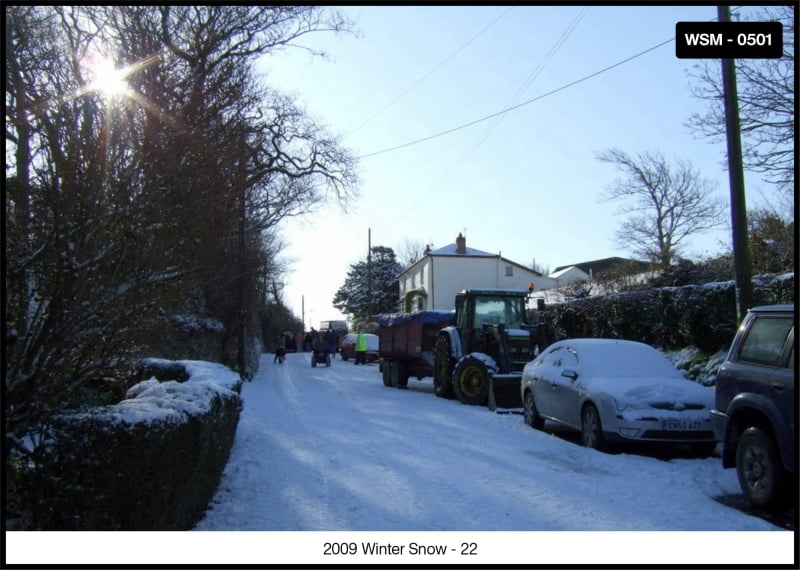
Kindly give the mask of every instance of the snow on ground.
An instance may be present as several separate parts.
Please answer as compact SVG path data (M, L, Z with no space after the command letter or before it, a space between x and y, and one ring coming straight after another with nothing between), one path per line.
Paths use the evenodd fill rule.
M723 470L718 456L704 459L626 451L607 455L578 445L577 440L547 423L545 432L530 429L519 414L501 414L435 397L431 379L410 379L407 391L383 386L377 363L359 366L336 359L330 367L311 367L309 353L292 353L285 364L275 364L271 354L263 354L257 377L242 387L244 405L231 455L215 498L194 532L114 533L53 533L47 550L41 548L43 533L15 533L15 549L57 556L58 562L148 564L349 564L479 564L580 565L599 564L670 565L795 563L794 533L719 503L715 497L741 494L734 470ZM192 376L213 374L219 365L193 362Z
M295 353L282 365L272 363L272 355L263 355L260 373L243 387L244 408L229 464L211 508L195 529L203 531L338 531L347 542L368 543L363 537L411 533L418 543L423 535L432 543L440 533L467 536L471 533L519 537L515 558L504 563L539 562L524 546L531 536L564 537L551 531L582 531L581 542L600 531L604 545L610 530L617 539L625 536L624 549L639 554L638 562L669 561L670 556L685 557L689 551L662 547L656 559L641 535L649 535L669 544L676 531L722 531L730 552L713 552L710 563L742 562L738 549L749 540L772 534L786 536L787 532L737 534L730 531L781 531L776 526L718 503L713 497L740 493L734 470L723 470L718 456L705 459L675 458L669 461L629 452L608 455L576 445L576 440L530 429L518 414L499 414L435 397L431 379L410 379L407 391L384 387L377 364L358 366L336 359L331 367L311 367L308 353ZM569 547L557 553L557 562L620 562L627 556L613 551L595 552ZM708 533L702 541L704 550L713 544ZM330 556L322 562L352 562ZM282 533L266 533L278 542ZM464 563L460 555L449 562ZM628 532L638 533L632 543Z

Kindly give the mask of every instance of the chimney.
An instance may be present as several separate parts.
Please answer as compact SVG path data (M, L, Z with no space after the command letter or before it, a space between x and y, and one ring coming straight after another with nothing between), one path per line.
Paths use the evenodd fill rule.
M461 254L466 254L466 239L460 232L456 240L456 253Z

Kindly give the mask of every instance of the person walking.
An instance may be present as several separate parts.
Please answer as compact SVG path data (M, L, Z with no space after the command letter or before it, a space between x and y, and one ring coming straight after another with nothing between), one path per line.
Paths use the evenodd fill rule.
M355 364L366 364L366 360L367 342L362 329L360 328L357 334L355 346Z
M323 338L329 354L334 358L337 351L338 339L338 334L330 327L325 333Z

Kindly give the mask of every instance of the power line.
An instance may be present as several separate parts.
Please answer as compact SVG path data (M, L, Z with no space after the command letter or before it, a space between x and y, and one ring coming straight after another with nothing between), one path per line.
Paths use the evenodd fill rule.
M506 104L507 107L516 104L525 92L533 83L547 64L551 60L566 41L589 10L589 7L584 7L546 54L544 58L536 67L516 93ZM443 186L445 183L461 165L465 164L469 158L483 143L488 138L491 133L499 124L505 116L505 113L496 118L473 143L470 147L445 175L434 192Z
M674 36L671 38L607 67L546 93L513 106L504 109L481 118L429 136L406 143L357 157L361 159L375 156L404 148L424 142L449 134L499 116L527 105L564 90L620 66L659 48L675 40Z
M453 52L427 73L407 88L379 110L363 122L350 133L351 135L357 132L385 111L400 99L449 61L470 44L492 27L498 21L511 11L515 6L511 6L466 42Z

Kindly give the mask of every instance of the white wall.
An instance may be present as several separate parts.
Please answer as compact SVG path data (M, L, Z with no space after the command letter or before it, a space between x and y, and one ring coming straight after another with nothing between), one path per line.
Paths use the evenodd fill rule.
M428 295L424 302L425 309L444 310L454 309L454 301L456 293L464 289L475 288L526 290L531 282L535 283L536 290L545 289L555 285L555 280L535 273L500 257L488 257L429 256L412 269L404 274L400 282L401 301L407 292L414 289L424 288ZM506 266L511 266L512 276L506 275Z

